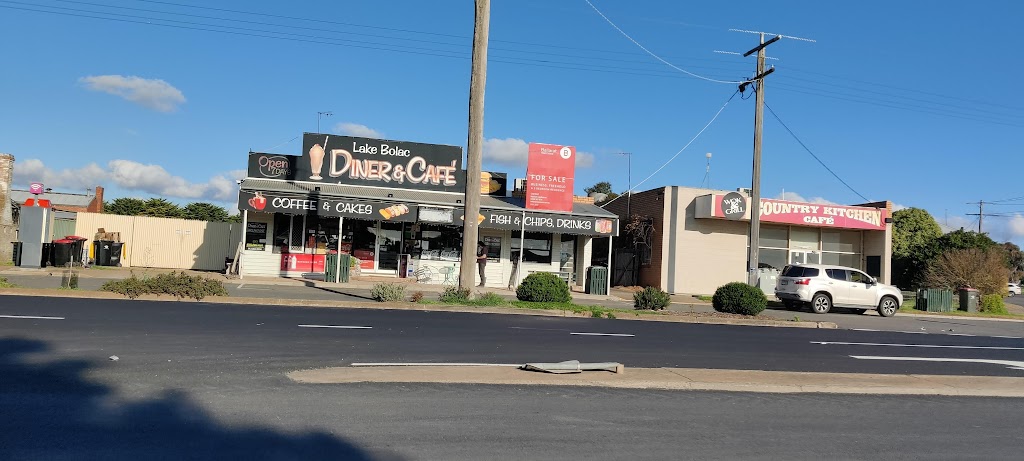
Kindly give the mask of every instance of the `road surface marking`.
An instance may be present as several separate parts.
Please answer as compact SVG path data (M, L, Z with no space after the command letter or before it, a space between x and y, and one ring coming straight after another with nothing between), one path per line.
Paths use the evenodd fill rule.
M625 337L633 337L636 335L630 334L608 333L599 333L577 332L571 332L570 335L596 336L602 336Z
M996 335L994 336L990 336L995 338L1014 339L1024 339L1024 337L1005 336Z
M23 319L30 319L53 320L63 320L66 318L62 317L36 316L31 316L9 315L0 315L0 318Z
M355 326L333 325L317 325L301 324L297 327L310 328L323 328L346 329L372 329L372 326Z
M867 329L853 328L855 329L850 329L854 331L873 332L882 332L882 330L872 329Z
M523 364L508 364L486 363L416 363L382 362L375 362L363 363L357 362L351 364L352 367L395 366L480 366L519 367Z
M1009 339L1024 339L1024 337L1020 337L999 335L981 335L958 333L950 333L932 333L935 334L945 334L951 336L976 337ZM851 331L874 332L910 333L911 334L928 334L928 332L912 331L894 331L860 328L852 328Z
M874 343L844 342L818 341L811 341L812 344L827 345L848 345L871 346L906 347L933 348L964 349L1004 350L1024 350L1024 347L1012 347L990 346L969 346L947 345L908 344Z
M849 356L857 359L874 360L910 361L945 362L978 363L983 363L1000 365L1004 365L1011 369L1018 370L1024 370L1024 362L1019 361L984 359L954 358L909 357L866 356Z

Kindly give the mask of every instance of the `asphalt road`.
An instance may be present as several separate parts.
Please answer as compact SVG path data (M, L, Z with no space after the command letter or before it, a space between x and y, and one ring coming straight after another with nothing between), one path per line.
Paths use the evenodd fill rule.
M1020 339L726 326L424 312L255 307L189 303L0 297L0 315L54 316L65 319L0 318L0 459L349 459L356 460L623 459L1018 459L1024 438L1018 429L1023 399L762 394L434 384L299 385L284 378L284 371L365 361L426 361L619 360L630 366L701 366L791 370L995 374L1020 376L1022 372L986 364L876 362L849 359L850 352L907 355L1024 360L1021 350L931 349L896 346L818 345L809 341L836 341L1024 348ZM572 331L635 334L631 337L579 336ZM297 325L372 326L368 329L307 328Z
M769 308L760 315L766 318L785 320L799 320L835 322L842 329L861 329L900 332L944 334L966 334L988 336L1024 336L1024 323L1014 322L1001 322L963 317L948 319L911 315L900 313L891 318L881 318L873 313L861 315L848 310L838 308L832 313L821 315L808 311L792 311L781 308ZM327 288L287 285L268 285L237 281L224 283L230 295L236 297L279 299L299 299L337 301L369 301L369 290L349 287ZM47 277L34 275L4 274L11 282L23 287L34 288L59 288L60 276ZM80 288L84 290L98 290L103 283L114 278L89 277L80 279ZM588 300L583 302L627 309L631 309L631 303L625 302ZM1024 305L1024 297L1007 298L1008 302ZM690 308L673 305L670 309L677 312L689 312ZM710 312L711 307L696 307L697 312ZM112 273L112 277L116 278L122 275Z

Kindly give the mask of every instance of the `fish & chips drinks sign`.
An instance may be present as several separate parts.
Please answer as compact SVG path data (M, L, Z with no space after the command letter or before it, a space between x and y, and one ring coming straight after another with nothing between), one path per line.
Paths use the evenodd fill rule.
M303 155L291 156L267 154L250 154L249 177L314 182L456 192L464 191L465 173L462 169L462 148L451 146L323 134L306 133L303 138Z

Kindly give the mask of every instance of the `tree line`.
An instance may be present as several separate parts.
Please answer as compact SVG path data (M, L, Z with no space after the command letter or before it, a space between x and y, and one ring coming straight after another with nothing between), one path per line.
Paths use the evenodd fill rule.
M911 289L920 287L956 289L963 287L977 288L986 294L1005 294L1008 281L1020 282L1024 275L1024 254L1018 246L1011 242L1000 243L993 240L986 234L962 229L944 233L936 221L927 211L917 208L907 208L893 213L892 254L893 282L902 289Z
M134 198L118 198L111 201L104 202L104 213L120 215L186 219L216 222L228 222L241 223L241 214L230 215L224 207L205 202L194 202L181 206L162 198L153 198L145 200Z

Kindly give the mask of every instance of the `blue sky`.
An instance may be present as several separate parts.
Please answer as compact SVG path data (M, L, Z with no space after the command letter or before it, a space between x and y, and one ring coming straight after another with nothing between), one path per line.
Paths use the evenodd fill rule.
M233 208L234 183L250 149L299 154L302 131L317 131L317 111L334 112L321 120L321 131L465 146L473 11L472 1L268 1L0 0L0 44L5 68L0 77L0 151L16 155L16 183L41 180L57 190L78 191L97 185L107 186L107 196L164 196L177 201L211 200ZM1019 137L1024 127L1024 94L1013 89L1024 68L1017 56L1017 20L1024 15L1024 3L1014 1L942 2L839 2L775 1L691 2L590 0L626 33L674 66L709 78L730 81L751 77L755 60L713 51L743 52L756 44L757 36L727 29L759 30L815 39L815 43L785 39L768 47L777 71L765 83L766 103L855 193L824 169L766 111L762 186L764 196L860 203L864 197L928 209L940 223L976 228L977 200L996 201L1023 196ZM686 145L735 92L735 86L690 77L649 56L605 22L584 0L493 0L485 122L485 168L521 176L525 170L525 141L568 144L584 152L576 177L577 192L598 181L610 180L617 191L626 189L627 161L615 152L632 152L632 182L645 178ZM638 190L667 185L700 186L705 176L705 153L711 152L711 186L730 189L750 186L754 101L736 96L697 140ZM1024 205L987 205L1009 216L985 218L985 229L996 239L1024 243Z

